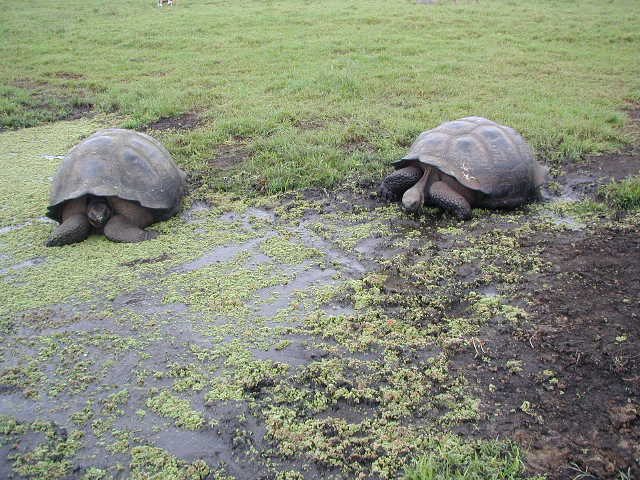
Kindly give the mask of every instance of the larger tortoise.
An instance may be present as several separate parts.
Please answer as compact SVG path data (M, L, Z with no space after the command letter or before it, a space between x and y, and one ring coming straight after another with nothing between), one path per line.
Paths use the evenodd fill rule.
M61 223L53 231L46 246L58 246L79 242L87 238L92 231L101 233L114 242L138 242L153 238L158 234L143 229L151 224L168 219L178 211L184 191L186 175L176 165L168 152L160 142L148 135L124 129L105 129L97 132L71 149L65 157L54 179L47 216Z
M391 202L401 198L406 211L415 212L424 204L440 207L462 219L471 217L471 207L494 208L514 208L526 202L536 195L538 187L545 182L548 170L537 163L532 149L514 129L481 117L468 117L445 123L431 130L423 132L414 142L408 154L393 164L397 170L385 178L381 186L381 196Z

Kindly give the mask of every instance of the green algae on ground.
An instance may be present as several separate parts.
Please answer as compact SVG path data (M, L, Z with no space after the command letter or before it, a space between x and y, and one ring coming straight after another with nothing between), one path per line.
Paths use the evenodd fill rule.
M167 391L163 391L147 399L146 405L160 416L174 419L177 426L190 430L195 430L199 429L204 425L205 421L201 413L191 408L189 400L182 398L176 396Z
M321 256L321 252L317 249L308 247L300 243L293 242L285 236L281 235L269 238L260 243L260 249L268 256L278 263L295 265L303 262L308 259Z
M177 458L165 450L159 448L148 446L139 446L131 449L131 461L130 466L132 473L132 480L203 480L209 476L212 472L211 468L203 460L197 460L192 463L188 463ZM225 478L216 474L215 478L221 480Z
M83 432L73 431L68 434L59 430L53 423L40 421L26 422L19 422L8 416L0 415L0 445L9 440L16 441L21 436L30 433L38 435L41 439L32 449L18 448L16 452L9 455L13 471L23 476L38 480L50 480L67 478L73 468L73 458L82 445Z

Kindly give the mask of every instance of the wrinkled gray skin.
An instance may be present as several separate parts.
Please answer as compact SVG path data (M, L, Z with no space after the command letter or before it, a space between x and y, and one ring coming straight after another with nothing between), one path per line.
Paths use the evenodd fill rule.
M418 212L423 205L430 205L439 207L461 219L470 219L472 206L477 204L478 193L462 185L454 178L441 172L433 167L426 167L416 160L412 165L395 171L384 180L381 186L381 196L388 201L396 201L402 198L402 205L407 212L414 213Z
M178 211L186 182L186 176L173 161L169 153L159 141L146 134L124 129L105 129L97 132L71 149L62 162L53 181L47 215L61 224L53 230L46 246L59 246L83 241L91 233L102 233L110 240L116 242L133 243L155 238L158 234L143 230L155 222L167 220Z
M398 169L385 178L381 185L381 196L388 201L402 200L403 207L409 212L417 212L424 204L439 207L461 219L470 219L472 207L491 208L514 208L537 196L537 188L546 181L547 170L536 162L533 150L515 130L481 117L467 117L454 121L445 123L431 130L422 133L414 142L409 153L393 165Z

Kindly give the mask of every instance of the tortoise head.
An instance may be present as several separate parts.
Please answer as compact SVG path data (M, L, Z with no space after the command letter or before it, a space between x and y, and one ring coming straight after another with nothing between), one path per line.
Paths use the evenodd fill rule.
M91 197L88 202L87 209L87 216L90 224L95 228L99 229L104 228L105 225L111 217L112 213L112 209L107 201L104 197Z

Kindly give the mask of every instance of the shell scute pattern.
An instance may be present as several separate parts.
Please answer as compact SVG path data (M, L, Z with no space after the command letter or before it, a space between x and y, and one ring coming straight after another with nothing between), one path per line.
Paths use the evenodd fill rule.
M104 197L113 196L132 201L152 210L157 222L171 217L177 211L185 188L186 176L173 161L169 153L159 141L145 134L123 129L105 129L97 132L71 149L60 166L53 183L47 216L60 222L60 210L64 202L86 195L91 195Z
M398 169L406 166L409 161L418 160L423 163L434 167L455 178L466 187L479 191L493 198L499 206L501 198L527 196L540 184L536 182L536 169L541 168L535 161L535 157L531 148L516 130L496 123L482 117L468 117L445 123L431 130L422 133L413 144L408 155L394 164ZM507 203L513 203L514 198L509 198Z

